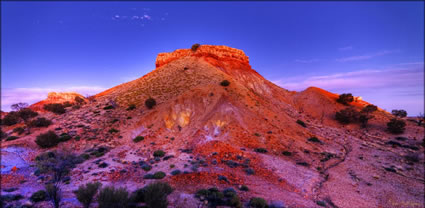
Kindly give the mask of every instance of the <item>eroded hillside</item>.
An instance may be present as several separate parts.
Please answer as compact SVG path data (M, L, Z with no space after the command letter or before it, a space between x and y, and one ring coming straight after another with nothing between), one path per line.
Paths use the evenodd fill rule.
M216 187L220 189L233 188L242 201L243 206L248 206L251 197L261 197L277 207L420 207L424 204L423 151L424 128L408 121L406 131L398 136L386 132L386 123L392 118L391 114L381 110L376 111L367 128L362 128L357 124L342 125L335 120L335 113L347 107L337 102L338 95L316 88L309 88L301 92L292 92L281 88L266 80L250 66L248 57L240 50L222 46L201 45L197 50L183 49L170 53L159 54L156 63L157 68L143 77L107 90L89 99L84 99L85 104L78 108L69 107L64 114L59 115L42 111L40 115L53 121L48 127L34 127L26 134L12 133L13 129L24 124L1 127L4 132L20 138L9 141L2 140L2 194L21 194L24 198L9 204L26 203L32 193L42 188L48 178L34 175L36 168L31 166L40 153L56 150L71 152L77 155L89 154L85 161L73 168L68 183L63 184L63 207L81 207L72 192L82 184L92 181L99 181L105 185L112 184L132 191L156 180L167 181L175 190L168 197L169 207L208 207L208 201L202 201L195 197L196 191L203 188ZM53 130L57 135L66 134L72 137L52 148L42 149L35 143L36 135ZM357 110L369 104L363 100L349 104ZM162 171L167 175L161 179L150 179L150 175ZM13 172L12 167L18 161L13 161L14 155L20 155L19 166ZM149 108L145 103L148 98L153 98L156 104ZM50 206L49 202L38 202L34 206L43 207ZM153 153L161 149L166 154L159 156ZM7 188L17 188L11 192L6 192ZM140 141L135 142L137 136Z

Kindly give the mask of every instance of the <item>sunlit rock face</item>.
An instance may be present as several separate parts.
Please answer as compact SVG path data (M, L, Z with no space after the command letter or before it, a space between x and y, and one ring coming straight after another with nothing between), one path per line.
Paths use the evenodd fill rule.
M63 102L75 103L75 98L78 97L83 98L81 99L85 100L84 96L81 95L81 94L74 92L49 92L47 98L30 106L30 108L36 111L44 111L42 107L46 104L55 103L65 103Z
M156 61L156 67L158 68L177 59L187 56L203 57L208 58L212 58L219 61L227 61L240 62L241 64L245 64L249 66L249 59L242 50L237 49L225 46L201 45L195 52L190 49L179 49L169 53L162 53L158 54Z

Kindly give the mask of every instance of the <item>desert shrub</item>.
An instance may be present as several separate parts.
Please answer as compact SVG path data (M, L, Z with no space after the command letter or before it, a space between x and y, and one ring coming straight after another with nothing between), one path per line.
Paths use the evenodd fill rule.
M47 133L41 134L37 136L35 141L39 147L40 146L42 148L49 148L55 146L60 142L59 138L55 133L54 131L48 131Z
M36 192L31 195L30 200L34 202L38 202L47 200L47 194L45 190L40 190Z
M149 208L166 208L168 204L167 197L167 196L173 192L173 190L171 186L167 183L161 182L157 182L147 185L144 189L144 200L146 204Z
M83 162L85 160L81 157L78 157L73 154L66 152L58 152L55 151L51 152L46 152L39 155L35 158L36 168L37 166L39 174L49 174L54 182L62 181L63 177L65 177L72 169L76 167L76 165Z
M20 103L13 104L11 105L11 109L15 111L20 111L20 110L28 107L28 105L29 104L25 103L20 102Z
M47 127L52 124L51 120L49 120L43 117L39 117L41 118L38 118L34 120L32 120L29 124L30 127Z
M13 133L17 133L19 135L23 133L24 133L25 129L22 127L17 127L13 129Z
M70 107L73 105L68 101L67 101L63 103L63 105L66 109L66 107Z
M111 128L108 132L112 134L114 133L118 133L120 131L114 128Z
M312 137L308 139L308 141L317 143L321 143L323 142L316 137Z
M360 111L363 113L371 113L375 111L377 111L377 106L370 104L366 106Z
M267 153L268 151L264 148L257 148L253 150L256 152L261 153Z
M155 157L161 157L165 156L165 152L162 150L158 150L154 152L153 155Z
M216 188L214 186L213 188L207 189L202 189L198 190L195 194L195 197L201 200L206 200L208 203L208 207L227 206L239 208L242 208L242 204L234 189L230 188L226 189L221 192Z
M296 123L304 127L306 127L306 124L301 120L297 120Z
M134 138L133 141L135 143L139 142L145 139L144 138L143 136L138 136Z
M181 174L181 171L177 169L178 170L174 170L171 172L171 176L172 174L173 176Z
M63 134L60 134L59 139L60 142L64 142L68 141L72 138L69 134L65 133L61 133Z
M2 125L10 126L18 123L20 119L20 117L18 113L14 111L9 112L4 118L3 117L1 124L2 122Z
M66 111L63 104L55 103L51 103L53 104L45 104L43 107L43 109L54 113L57 114L64 114Z
M230 85L230 82L227 80L223 80L220 84L220 85L225 87Z
M77 95L74 99L75 102L79 105L80 105L85 103L85 101L82 97L78 96Z
M6 138L6 141L12 141L17 139L20 137L14 136L10 136Z
M112 208L123 207L127 207L129 200L128 195L129 195L128 191L124 188L117 188L110 186L109 186L100 190L99 194L97 199L98 201L99 208Z
M145 171L150 171L152 168L153 167L147 164L144 164L140 167Z
M361 113L358 118L358 120L363 128L365 128L366 127L369 120L373 118L374 118L374 116L362 113Z
M23 119L25 121L26 121L31 118L35 117L39 114L38 113L28 108L24 108L18 111L18 113L19 117Z
M354 98L351 93L346 93L339 95L339 98L337 99L337 103L338 102L344 105L349 105L349 103L353 102Z
M359 112L352 108L347 108L335 113L335 119L339 122L343 124L348 124L357 121L359 117Z
M392 113L394 116L402 118L407 116L407 112L404 110L392 110Z
M393 118L387 123L387 127L388 131L394 134L400 134L404 132L405 130L406 122L404 120L396 119L398 118Z
M292 153L288 151L284 151L281 153L285 156L291 156L292 154Z
M102 109L107 110L114 109L114 106L113 105L109 105L105 107Z
M9 135L0 129L0 140L8 136Z
M193 44L191 48L192 51L195 52L196 52L196 51L200 46L200 44L196 43L197 44Z
M249 191L249 189L246 185L242 185L238 188L242 191Z
M149 109L152 109L156 104L156 100L152 98L148 98L145 102L145 106Z
M420 159L419 154L415 153L410 153L405 156L404 157L408 162L412 162L415 163L420 161Z
M166 175L164 172L160 171L157 172L153 174L153 179L161 179L165 177Z
M140 203L144 203L145 201L145 187L143 188L138 189L133 192L132 193L130 196L129 201L134 204Z
M249 202L249 206L252 208L266 208L267 206L267 201L262 198L256 197L252 197L254 198L251 198Z
M88 183L84 185L80 185L79 187L74 193L79 202L86 208L89 208L91 203L92 203L93 199L96 194L98 190L102 184L98 182L94 183Z
M59 206L62 199L62 196L61 189L57 183L53 184L47 184L45 187L48 198L51 201L55 208L59 208L61 206Z
M134 104L130 104L126 110L129 111L136 109L136 105Z

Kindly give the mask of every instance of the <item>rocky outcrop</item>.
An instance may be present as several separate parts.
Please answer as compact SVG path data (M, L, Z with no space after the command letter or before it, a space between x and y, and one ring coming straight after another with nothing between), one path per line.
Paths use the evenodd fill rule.
M249 59L242 50L237 49L225 46L201 45L195 52L190 49L179 49L174 51L170 53L161 53L157 55L156 62L156 66L157 68L169 63L180 58L187 56L204 57L209 58L213 58L220 61L232 61L241 62L242 64L249 65Z
M74 92L49 92L47 98L30 106L30 108L36 111L44 111L42 107L46 104L53 103L65 103L63 102L75 103L75 98L78 97L79 97L85 100L84 96L81 95L81 94Z

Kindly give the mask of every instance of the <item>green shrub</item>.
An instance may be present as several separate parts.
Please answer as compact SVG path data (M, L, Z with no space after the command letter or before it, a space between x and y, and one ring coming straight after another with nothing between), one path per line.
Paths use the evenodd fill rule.
M60 143L61 142L65 142L71 139L71 136L70 135L66 133L62 133L59 138Z
M339 122L343 124L348 124L353 122L358 121L359 116L359 112L352 108L347 108L335 113L335 119Z
M107 110L114 109L114 106L110 105L107 106L102 109Z
M242 208L242 204L234 189L230 188L223 190L223 192L221 192L216 188L214 187L207 190L208 189L203 189L199 190L195 193L195 197L201 200L207 200L208 204L209 207L226 206L234 207L238 208Z
M257 148L253 151L260 153L267 153L268 151L264 148Z
M38 202L47 200L47 194L45 190L40 190L36 192L31 195L30 200L34 202Z
M99 208L110 208L127 207L129 202L128 193L128 191L124 188L120 188L116 189L115 187L109 186L100 190L99 194L97 198Z
M25 129L22 127L17 127L13 129L13 132L18 134L19 135L25 132Z
M24 103L21 102L17 103L11 105L11 109L15 111L20 111L20 110L28 107L28 103Z
M242 191L249 191L249 188L245 185L241 185L239 189Z
M58 136L56 135L54 131L48 131L47 133L41 134L37 136L35 141L39 147L40 146L42 148L48 148L56 146L60 141Z
M114 128L111 128L108 132L112 134L114 133L118 133L120 131Z
M52 124L51 120L49 120L43 117L39 117L41 118L38 118L34 120L32 120L29 124L30 127L47 127Z
M38 113L28 108L24 108L18 111L18 113L19 117L23 119L25 121L26 121L31 118L35 117L39 114Z
M148 185L144 188L144 200L146 204L149 208L167 208L168 203L167 198L167 196L173 192L173 190L171 186L167 183L160 182L156 182Z
M230 82L227 80L223 80L220 84L220 85L225 87L230 85Z
M377 109L377 106L370 104L366 106L360 111L363 113L371 113L377 111L378 107Z
M249 206L252 208L266 208L267 206L267 201L262 198L256 197L252 197L254 198L251 198L249 202Z
M135 143L139 142L145 139L144 138L143 136L138 136L134 138L133 141Z
M405 130L406 122L404 120L396 119L398 118L393 118L387 123L387 127L388 131L394 134L400 134L404 132Z
M134 104L130 104L128 108L125 110L130 111L136 109L136 105Z
M312 137L308 139L308 141L317 143L321 143L323 142L316 137Z
M67 101L63 103L64 108L69 107L73 106L72 105L69 101Z
M1 124L2 122L2 125L10 126L18 123L20 119L19 114L17 113L18 112L12 111L10 112L3 118Z
M138 189L133 192L132 193L129 200L130 200L131 203L144 203L145 201L145 187L143 188Z
M155 173L154 172L153 179L161 179L165 177L166 175L164 172L160 171L159 171Z
M154 152L153 155L155 157L161 157L165 156L165 152L162 150L158 150Z
M93 199L96 194L98 190L102 184L98 182L94 183L88 183L84 185L80 185L78 189L74 193L79 202L85 207L83 208L89 208L91 203L92 203Z
M345 93L338 96L340 97L337 99L337 103L338 102L344 105L350 105L348 104L354 101L354 99L351 93Z
M145 102L145 106L149 109L152 109L156 104L156 100L152 98L148 98Z
M54 113L57 114L62 114L66 112L66 111L63 105L62 104L54 103L52 104L45 104L43 107L43 109Z
M407 116L407 112L404 110L392 110L392 113L394 116L402 118Z
M292 154L292 153L288 151L284 151L281 153L285 156L291 156Z
M191 48L192 51L195 52L196 52L196 51L200 46L200 44L196 43L197 44L193 44Z
M297 120L296 123L304 127L306 127L306 124L301 120Z
M17 139L20 137L14 136L10 136L6 138L6 141L12 141Z

